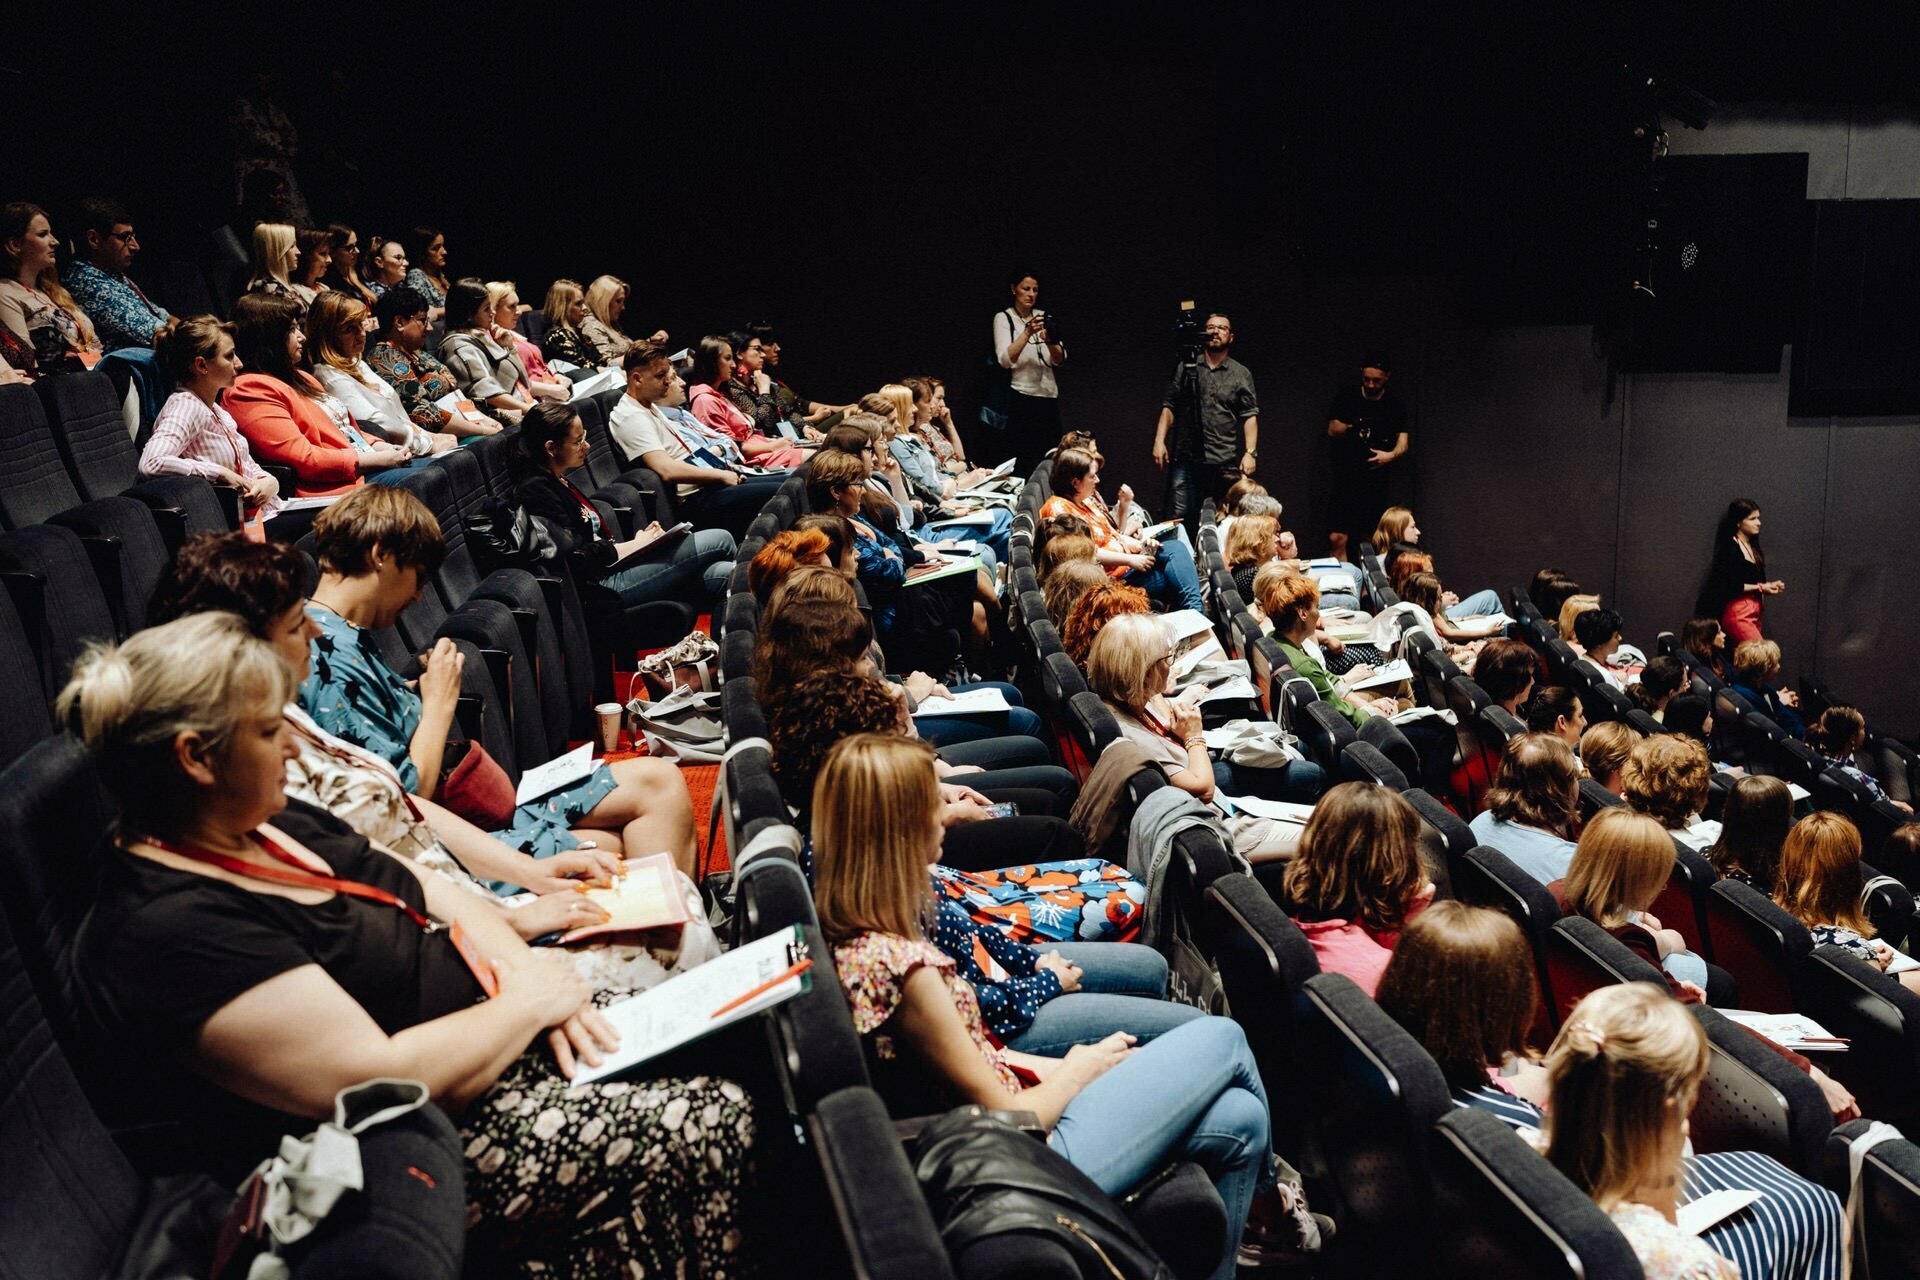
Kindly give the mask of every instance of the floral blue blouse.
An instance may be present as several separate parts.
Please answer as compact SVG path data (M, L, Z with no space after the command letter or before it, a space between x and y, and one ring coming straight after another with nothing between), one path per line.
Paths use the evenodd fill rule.
M321 630L312 645L310 674L299 690L299 703L320 727L382 757L398 772L403 786L415 795L421 791L419 772L409 753L410 742L422 715L420 696L382 660L369 636L360 628L323 606L308 604L307 613ZM616 788L610 770L600 764L587 779L570 788L518 806L509 827L494 834L506 843L536 858L579 847L569 830Z

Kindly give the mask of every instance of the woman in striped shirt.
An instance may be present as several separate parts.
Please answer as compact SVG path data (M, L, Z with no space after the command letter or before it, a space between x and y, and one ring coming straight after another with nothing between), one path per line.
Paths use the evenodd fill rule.
M1488 1109L1546 1152L1550 1102L1568 1096L1581 1058L1614 1055L1607 1077L1631 1075L1630 1046L1641 1033L1625 1034L1628 1022L1671 1024L1698 1037L1698 1027L1678 1003L1649 985L1605 988L1577 1006L1554 1044L1552 1070L1541 1065L1526 1041L1536 1015L1537 987L1528 945L1517 924L1499 911L1440 901L1407 924L1378 988L1377 1001L1436 1059L1458 1105ZM1836 1196L1763 1155L1750 1152L1686 1153L1681 1161L1678 1205L1722 1188L1761 1193L1758 1200L1707 1229L1699 1239L1715 1253L1737 1264L1741 1278L1840 1277L1845 1271L1844 1214ZM1644 1236L1665 1234L1629 1196L1607 1205L1598 1187L1590 1189L1635 1246L1650 1277L1707 1275L1712 1272L1658 1269L1643 1248ZM1633 1135L1610 1134L1592 1140L1631 1148ZM1601 1006L1624 1002L1634 1010L1601 1010ZM1702 1037L1698 1057L1704 1065L1707 1050Z
M220 394L232 385L242 365L234 350L233 326L209 316L171 317L155 334L155 352L177 388L162 409L140 458L139 471L144 477L171 474L194 475L241 490L249 518L271 518L283 505L276 480L257 464L229 412L217 402Z

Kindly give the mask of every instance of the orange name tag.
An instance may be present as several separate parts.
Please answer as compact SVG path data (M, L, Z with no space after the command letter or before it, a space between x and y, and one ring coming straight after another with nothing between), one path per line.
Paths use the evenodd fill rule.
M102 353L90 351L81 351L77 353L84 367L88 370L92 370L102 358Z
M474 976L479 986L489 998L496 996L499 989L497 977L493 967L477 950L459 925L455 924L450 927L449 934L454 946Z
M475 415L477 411L475 404L471 401L467 399L461 399L456 402L457 409L464 415Z

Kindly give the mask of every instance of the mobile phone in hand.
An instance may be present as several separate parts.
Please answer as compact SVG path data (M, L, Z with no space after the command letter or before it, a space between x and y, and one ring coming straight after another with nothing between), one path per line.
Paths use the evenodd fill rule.
M991 818L1000 818L1014 816L1018 816L1020 810L1016 802L1004 802L989 806L986 810L987 816Z

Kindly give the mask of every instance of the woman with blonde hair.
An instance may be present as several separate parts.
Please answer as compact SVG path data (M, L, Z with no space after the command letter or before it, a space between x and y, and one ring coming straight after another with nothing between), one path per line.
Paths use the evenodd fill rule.
M543 310L548 323L541 344L542 353L548 360L560 360L588 370L600 368L605 361L598 348L582 331L581 326L590 314L582 286L574 280L562 278L552 282L547 292Z
M579 330L607 363L618 363L635 343L622 332L620 322L628 304L630 292L627 283L611 275L602 275L594 279L587 288L584 298L588 314L578 322ZM661 328L646 340L656 345L664 345L668 340L668 333Z
M244 292L282 295L293 299L304 307L305 303L293 286L293 275L299 264L301 256L296 229L290 225L277 223L261 223L255 227L251 241L250 274Z
M1395 946L1401 929L1430 904L1437 889L1419 861L1420 820L1416 809L1395 791L1368 783L1350 782L1334 786L1316 804L1283 875L1279 902L1311 942L1323 970L1342 973L1372 996Z
M531 1273L604 1276L632 1266L670 1275L685 1263L702 1275L732 1274L745 1263L740 1232L755 1118L740 1086L714 1077L577 1082L578 1065L597 1066L620 1039L563 953L531 950L491 903L376 847L321 809L285 805L285 768L297 753L283 709L294 691L292 668L237 615L215 611L180 618L84 656L58 703L121 805L117 833L96 858L100 873L74 959L141 1115L191 1136L183 1164L233 1183L286 1133L306 1133L345 1087L376 1076L420 1080L462 1131L469 1223L500 1224L514 1262Z
M1699 821L1699 813L1707 798L1711 766L1706 749L1698 740L1669 732L1636 742L1621 773L1622 795L1630 808L1656 818L1670 833L1684 834Z
M1570 746L1548 733L1528 733L1508 740L1485 798L1486 808L1468 824L1477 842L1497 849L1544 886L1564 876L1576 849L1571 839L1578 822L1579 773Z
M1098 566L1095 561L1096 547L1092 539L1081 535L1068 535L1049 539L1044 549L1037 558L1038 565L1043 581L1063 565L1076 561L1083 561Z
M1370 540L1375 553L1382 560L1382 568L1390 572L1394 549L1397 543L1405 550L1417 549L1420 535L1410 508L1395 506L1386 509L1381 515Z
M1210 757L1201 729L1198 689L1171 697L1173 655L1164 624L1154 614L1117 616L1109 620L1093 639L1086 663L1088 687L1101 697L1115 717L1123 737L1142 747L1174 786L1210 803L1218 790L1231 795L1251 793L1271 800L1312 804L1326 788L1325 774L1315 763L1297 758L1275 769L1237 766ZM1228 823L1238 849L1268 857L1286 853L1292 840L1276 845L1271 842L1290 834L1273 828L1287 826L1241 816Z
M1054 1059L998 1048L988 1036L974 989L956 976L954 961L927 938L934 907L927 870L942 857L941 800L929 747L897 736L867 733L844 739L830 751L813 787L810 814L816 870L814 902L859 1034L872 1043L880 1068L877 1084L898 1105L921 1106L928 1095L990 1107L1033 1111L1050 1134L1048 1144L1111 1195L1128 1192L1169 1160L1194 1159L1208 1169L1226 1206L1231 1240L1213 1274L1217 1280L1233 1277L1240 1229L1254 1210L1255 1196L1272 1186L1270 1133L1264 1089L1238 1024L1209 1016L1175 1026L1139 1049L1123 1031Z
M1622 783L1620 776L1634 746L1643 736L1623 721L1610 721L1590 725L1581 736L1578 753L1580 762L1587 775L1616 796L1621 794Z
M209 316L175 317L166 320L154 334L154 353L175 389L163 406L139 460L139 473L144 476L171 474L194 475L240 490L248 518L271 519L282 507L277 481L260 467L231 415L218 401L240 372L232 325Z
M1862 840L1857 826L1843 814L1821 810L1801 819L1789 832L1781 848L1774 900L1809 929L1814 947L1832 945L1878 970L1886 970L1897 954L1894 948L1874 935L1878 932L1863 910ZM1895 976L1908 990L1920 992L1920 969L1909 969Z
M1279 523L1273 516L1257 515L1241 515L1234 520L1223 547L1223 557L1242 600L1253 598L1255 576L1262 567L1275 561L1279 555Z
M528 373L529 386L537 400L568 400L571 392L571 380L549 368L539 347L525 339L518 329L521 306L516 284L511 281L486 282L487 305L492 317L491 333L496 342L515 351Z
M1741 641L1734 650L1729 683L1733 690L1795 738L1806 737L1806 725L1799 713L1799 697L1793 690L1781 688L1775 683L1781 671L1782 653L1777 641L1762 638Z
M385 440L409 450L416 457L443 453L457 446L459 440L451 434L430 432L415 424L394 386L378 376L365 360L367 307L349 294L330 290L315 297L306 315L307 352L314 374L325 390L343 404L359 426L378 432Z
M1594 594L1575 594L1567 597L1562 603L1557 615L1557 631L1563 642L1575 647L1576 653L1584 653L1584 649L1579 646L1574 620L1582 613L1598 609L1601 602L1599 596Z
M1680 932L1665 927L1647 909L1670 881L1676 861L1672 839L1654 819L1617 806L1603 811L1590 822L1582 834L1565 878L1547 886L1567 912L1601 926L1641 957L1667 973L1678 994L1720 1006L1733 1005L1736 988L1730 975L1690 951Z
M1066 624L1079 600L1095 588L1108 584L1110 580L1094 561L1089 557L1084 559L1071 559L1059 565L1046 575L1042 583L1042 592L1048 618L1061 634L1064 648ZM1133 592L1138 588L1122 588Z

